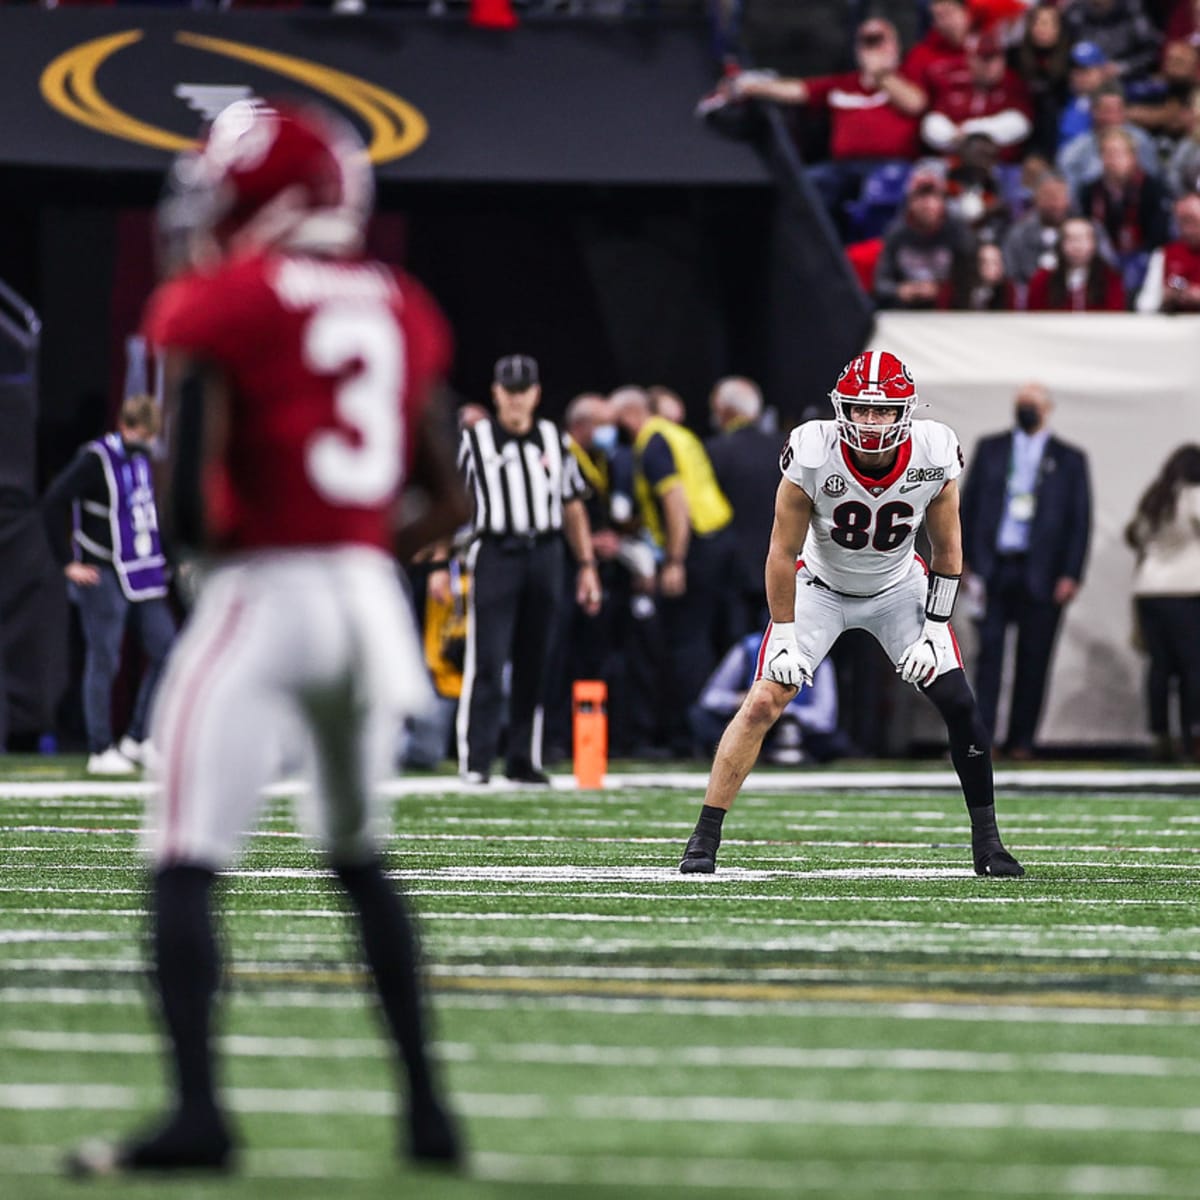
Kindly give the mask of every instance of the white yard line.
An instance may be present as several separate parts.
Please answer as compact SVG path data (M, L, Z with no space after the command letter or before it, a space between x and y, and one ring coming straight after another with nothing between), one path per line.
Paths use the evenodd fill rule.
M1018 905L1022 907L1048 905L1067 910L1078 907L1198 908L1195 898L1125 898L1065 897L1054 895L999 894L970 896L956 895L905 895L846 893L717 893L711 890L690 893L653 891L557 891L546 893L544 898L565 902L580 900L644 900L659 903L689 902L700 899L720 899L739 903L838 904L921 905L949 904L955 908L975 906ZM529 898L529 889L470 888L405 888L407 898L454 898L492 901L499 898ZM0 917L42 915L52 910L58 916L138 917L146 915L146 909L41 907L1 908ZM59 887L0 887L0 893L60 895L147 896L147 888ZM240 888L222 884L221 896L250 896L258 898L297 897L317 894L303 889ZM254 908L253 915L271 915L268 911ZM232 871L222 878L238 878L239 872ZM432 911L422 905L422 918ZM269 910L276 914L290 910Z
M1003 1023L1060 1026L1162 1027L1167 1028L1200 1026L1200 1012L1137 1007L1135 1002L1121 1009L1085 1006L1043 1007L1028 1003L989 1004L922 1001L904 1002L876 1000L865 994L861 1001L692 999L660 997L614 997L561 994L464 993L435 990L434 1004L438 1008L487 1011L555 1011L617 1015L741 1016L746 1019L788 1017L811 1019L876 1019L994 1024ZM148 1003L148 991L133 987L82 988L62 986L28 987L0 985L0 1005L32 1005L42 1007L130 1006L143 1011ZM366 1002L365 993L283 987L259 987L230 1001L245 1008L293 1010L361 1010Z
M930 1163L859 1159L853 1163L805 1156L802 1167L794 1162L721 1157L582 1154L578 1156L477 1151L470 1155L467 1177L485 1181L569 1188L574 1185L617 1189L720 1190L734 1189L743 1196L773 1191L793 1195L827 1196L845 1193L891 1196L1018 1197L1051 1193L1063 1197L1144 1197L1156 1200L1195 1200L1194 1174L1187 1169L1147 1165L1007 1163L940 1163L935 1180L930 1180ZM245 1151L238 1175L254 1180L292 1179L365 1180L381 1174L391 1182L394 1169L380 1166L379 1157L364 1152L303 1148L249 1149ZM61 1169L63 1146L0 1145L0 1168L6 1175L30 1177L57 1174Z
M598 1045L550 1043L483 1044L442 1041L434 1047L441 1059L459 1063L496 1063L604 1068L750 1068L754 1069L979 1073L1001 1074L1039 1072L1069 1076L1084 1075L1160 1078L1192 1078L1200 1075L1200 1059L1171 1056L1070 1053L996 1053L915 1048L865 1049L856 1047L805 1049L786 1045L722 1046ZM354 1058L379 1061L384 1044L381 1038L359 1039L229 1035L220 1039L222 1052L232 1057L332 1059ZM109 1054L158 1054L162 1040L153 1034L117 1033L69 1033L14 1029L0 1034L0 1046L31 1052Z
M468 1118L502 1120L561 1118L626 1122L697 1123L845 1128L952 1129L1195 1134L1200 1132L1200 1108L1034 1103L940 1103L897 1101L802 1100L734 1095L606 1095L598 1094L474 1093L455 1093L455 1106ZM336 1116L392 1116L397 1110L394 1092L362 1089L287 1089L234 1087L223 1092L232 1110L243 1113ZM0 1083L0 1109L23 1111L140 1110L158 1089L79 1083Z

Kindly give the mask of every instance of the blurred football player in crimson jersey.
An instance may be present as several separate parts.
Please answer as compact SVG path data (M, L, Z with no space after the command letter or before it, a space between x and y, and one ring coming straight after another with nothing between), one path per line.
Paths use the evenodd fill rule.
M364 151L350 132L319 110L241 101L216 118L199 155L187 161L186 203L163 215L172 235L174 277L152 296L145 321L149 340L167 354L169 452L164 519L175 540L207 556L210 569L190 623L169 663L153 723L162 758L161 783L147 822L153 867L153 938L156 980L175 1070L175 1109L160 1127L127 1143L81 1147L70 1164L82 1174L228 1167L235 1146L214 1086L209 1024L220 971L209 900L215 873L226 866L255 817L271 769L268 748L283 720L306 726L315 770L311 821L358 917L364 952L407 1077L406 1146L416 1159L455 1163L459 1140L427 1058L414 933L398 895L385 877L373 830L373 785L389 766L398 720L429 700L421 653L393 556L453 531L468 514L454 468L450 430L441 438L430 396L451 354L448 329L432 301L414 281L360 256L373 183ZM401 525L398 500L414 486L428 494L417 519Z
M909 369L889 352L867 351L845 366L831 394L836 420L811 421L793 429L783 449L773 529L766 564L766 588L771 620L761 644L755 682L718 746L701 815L681 862L683 873L713 873L724 818L758 755L764 738L803 683L810 685L815 671L844 629L866 629L882 644L903 680L921 689L943 716L971 821L974 870L979 875L1021 876L1024 868L1004 849L995 820L990 742L966 679L949 622L962 569L958 483L964 460L954 432L939 422L913 419L918 395ZM923 519L932 549L929 567L914 553L916 531Z

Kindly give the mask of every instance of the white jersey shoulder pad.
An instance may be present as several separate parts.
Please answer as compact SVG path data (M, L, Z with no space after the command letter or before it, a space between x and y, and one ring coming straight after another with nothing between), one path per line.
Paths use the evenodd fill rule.
M946 479L954 479L963 470L963 458L957 436L949 426L935 420L913 420L911 434L915 448L920 447L930 466L946 468Z
M810 470L819 468L827 462L831 454L836 448L839 438L836 422L831 420L811 420L794 428L791 437L797 463L801 468Z

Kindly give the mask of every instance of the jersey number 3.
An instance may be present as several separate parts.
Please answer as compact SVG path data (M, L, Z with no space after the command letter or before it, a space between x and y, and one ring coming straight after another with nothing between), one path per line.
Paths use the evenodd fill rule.
M326 428L312 437L306 447L305 462L310 481L325 500L336 505L374 506L390 500L400 482L404 435L399 402L405 382L405 347L395 318L389 308L329 304L317 309L304 329L305 364L319 374L341 376L357 362L358 370L338 380L333 394L336 418L352 432Z
M912 531L911 519L914 515L913 506L903 502L890 502L880 507L875 522L874 536L871 535L872 511L868 505L860 501L847 501L834 508L830 537L839 545L848 550L860 550L871 544L875 550L883 552L894 550L904 542Z

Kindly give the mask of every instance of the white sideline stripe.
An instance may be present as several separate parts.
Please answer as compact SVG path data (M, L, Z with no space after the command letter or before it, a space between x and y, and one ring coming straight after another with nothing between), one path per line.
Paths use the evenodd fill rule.
M858 1002L809 1000L793 1001L755 1001L645 997L638 998L562 995L521 995L442 992L435 995L435 1007L485 1011L511 1010L642 1015L729 1016L776 1019L780 1015L809 1019L884 1018L899 1020L981 1023L1043 1024L1048 1026L1177 1027L1200 1026L1200 1012L1144 1009L1133 1006L1121 1009L1079 1007L1043 1008L1030 1004L991 1005L920 1002L876 1002L867 997ZM0 986L0 1003L76 1007L101 1005L129 1005L143 1012L148 998L143 990L127 987L88 988ZM360 1010L365 1002L363 994L280 988L256 990L234 1000L248 1009Z
M1164 1078L1200 1076L1200 1059L1170 1056L1067 1053L1008 1053L932 1050L921 1048L862 1049L857 1047L808 1049L777 1045L727 1047L705 1046L597 1045L546 1043L489 1044L482 1046L467 1042L437 1042L435 1053L445 1061L604 1067L662 1067L869 1070L1004 1073L1035 1070L1050 1074ZM296 1057L318 1059L363 1058L378 1061L384 1044L381 1039L327 1038L229 1035L219 1039L223 1053L235 1057ZM114 1054L159 1052L162 1040L151 1034L119 1033L66 1033L15 1029L0 1035L0 1045L32 1052Z
M947 769L908 771L871 770L867 771L752 772L743 787L753 792L870 791L882 789L917 790L959 790L960 784L953 770ZM1092 791L1127 790L1134 788L1200 788L1200 769L1068 769L997 770L995 776L997 788L1017 791L1069 788ZM57 781L5 781L0 784L0 799L26 799L85 796L143 799L152 794L153 785L144 781L61 780ZM395 778L382 784L381 793L389 797L489 795L504 792L518 793L530 791L498 778L484 791L467 793L454 775L417 778ZM645 788L682 789L702 795L708 779L707 773L673 771L613 774L605 776L605 791ZM297 781L285 781L263 789L268 797L289 797L299 794L305 786ZM551 774L551 786L554 792L577 792L573 776Z
M468 1117L507 1120L522 1120L568 1115L584 1120L639 1121L835 1127L994 1129L1087 1132L1200 1133L1200 1108L1136 1107L1034 1103L941 1103L890 1101L816 1101L737 1096L557 1095L456 1092L455 1106ZM393 1092L358 1089L279 1089L242 1087L225 1089L231 1109L244 1113L275 1114L390 1116L396 1112L397 1100ZM0 1109L50 1111L116 1110L140 1108L156 1091L112 1084L0 1084Z

